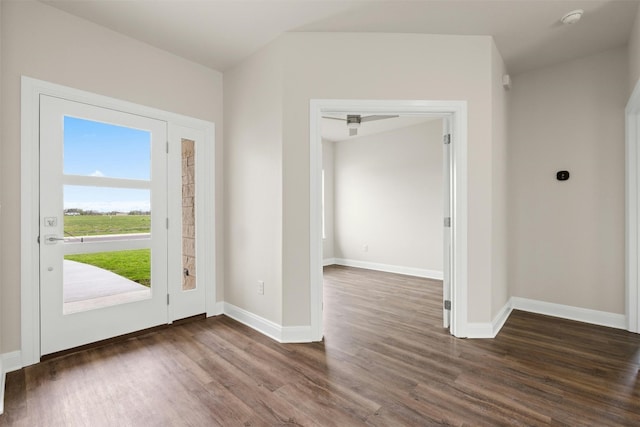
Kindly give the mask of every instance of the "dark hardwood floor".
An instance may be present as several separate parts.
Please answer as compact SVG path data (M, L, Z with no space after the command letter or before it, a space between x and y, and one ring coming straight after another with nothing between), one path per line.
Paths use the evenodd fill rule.
M532 425L601 426L640 425L640 336L626 332L515 311L495 340L467 340L451 338L441 327L441 284L436 281L342 267L325 268L325 343L282 345L224 316L197 320L103 346L56 358L7 375L5 414L0 417L0 425L43 426L265 426L286 425L325 426Z

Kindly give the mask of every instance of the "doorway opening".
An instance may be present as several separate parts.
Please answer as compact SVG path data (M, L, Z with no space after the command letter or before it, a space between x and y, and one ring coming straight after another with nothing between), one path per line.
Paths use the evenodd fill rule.
M335 100L312 100L310 107L310 247L311 295L310 299L311 325L313 340L318 341L323 339L323 282L322 195L322 138L321 129L322 117L327 115L362 116L367 115L417 117L439 117L443 119L448 137L449 155L445 156L449 182L447 194L448 200L445 204L449 210L443 222L449 235L449 247L443 246L444 256L449 255L449 260L443 261L443 276L445 284L443 288L443 325L449 328L451 334L458 337L466 337L467 309L467 264L466 251L467 243L466 230L467 224L466 149L467 107L465 101L389 101Z
M448 153L446 116L361 115L363 122L354 133L340 115L323 115L322 130L323 142L323 268L324 325L326 333L332 337L327 328L337 327L336 333L344 328L344 324L338 326L331 320L337 316L351 319L348 323L358 323L362 313L366 318L376 311L379 320L387 318L388 324L401 323L433 329L449 326L448 311L443 311L444 284L443 264L450 259L444 252L450 248L448 229L442 219L449 216L448 197ZM364 313L359 307L366 302L370 303ZM401 310L396 300L403 301Z

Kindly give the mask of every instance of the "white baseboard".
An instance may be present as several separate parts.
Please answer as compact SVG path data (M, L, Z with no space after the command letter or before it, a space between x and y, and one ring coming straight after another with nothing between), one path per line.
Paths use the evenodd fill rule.
M323 260L323 266L327 266L336 264L336 259L334 258L328 258Z
M215 316L219 315L224 314L224 307L225 303L220 301L219 301L217 302L216 302L213 308L213 311L209 312L207 312L207 317Z
M280 343L309 343L313 341L311 338L311 326L284 326L280 329L282 329Z
M284 327L276 323L229 303L224 302L224 314L233 319L248 326L261 333L281 343L295 343L312 342L311 335L311 326L298 326Z
M482 323L484 322L469 323L467 324L466 335L467 338L495 338L504 325L512 311L513 310L510 299L494 317L494 319L490 322Z
M224 304L224 314L233 319L248 326L277 341L281 342L281 326L273 322L241 308L226 302Z
M511 300L509 300L500 310L493 319L492 324L492 338L496 337L508 319L513 309Z
M18 370L22 368L22 360L20 351L15 351L13 352L7 353L0 355L0 414L4 413L4 400L6 377L6 373L11 372Z
M2 360L5 373L12 372L18 370L22 368L22 360L21 351L16 351L10 352L2 355Z
M610 327L618 329L626 329L626 315L614 313L558 304L518 297L512 297L510 301L513 309L514 309L551 316L571 320L602 326Z
M465 329L465 333L461 337L473 339L494 338L493 333L493 325L489 322L468 322Z
M443 272L441 271L422 269L417 268L391 265L369 262L356 260L337 258L333 258L333 264L339 265L373 270L413 276L438 280L443 280Z
M466 338L495 338L504 325L513 309L540 314L602 326L610 327L618 329L626 329L626 316L621 314L612 313L582 308L517 297L511 297L501 310L497 313L492 322L486 322L468 323L466 329Z

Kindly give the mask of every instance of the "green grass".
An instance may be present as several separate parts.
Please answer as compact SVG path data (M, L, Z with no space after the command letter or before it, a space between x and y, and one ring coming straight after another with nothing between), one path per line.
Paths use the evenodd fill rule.
M144 233L149 233L150 229L151 219L149 215L124 215L120 216L100 215L82 215L78 216L64 216L64 231L66 236L75 236L79 237L84 236L121 234Z
M66 236L73 236L77 237L99 235L109 235L143 233L149 233L151 219L149 215L124 215L120 216L112 215L80 215L78 216L64 216L64 231ZM122 251L72 255L65 256L66 259L88 264L105 269L150 288L150 249Z
M86 254L70 255L65 255L65 259L88 264L105 269L148 287L151 287L150 276L151 274L150 249L140 249L112 252L103 252Z

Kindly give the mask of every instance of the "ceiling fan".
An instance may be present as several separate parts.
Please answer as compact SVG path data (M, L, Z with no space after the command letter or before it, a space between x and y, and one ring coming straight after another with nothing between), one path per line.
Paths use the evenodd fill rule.
M378 115L364 116L352 114L348 114L346 119L337 117L323 116L323 118L337 120L345 121L348 129L349 129L349 135L353 136L357 135L357 131L361 124L361 123L373 121L399 117L399 115Z

